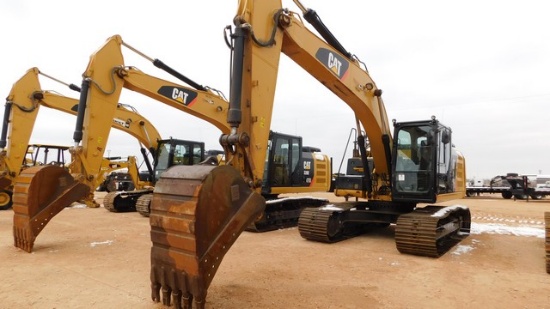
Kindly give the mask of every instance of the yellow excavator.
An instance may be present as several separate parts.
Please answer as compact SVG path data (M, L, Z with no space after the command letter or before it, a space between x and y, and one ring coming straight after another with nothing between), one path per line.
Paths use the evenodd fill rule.
M131 106L118 103L110 122L106 117L97 117L87 129L108 132L112 126L133 136L139 141L148 171L146 177L140 177L135 156L129 156L126 161L119 158L106 158L98 156L88 156L93 159L88 161L87 157L80 157L81 167L77 166L81 171L83 165L91 175L84 177L78 174L72 174L80 178L88 188L79 187L77 192L67 198L50 200L49 208L43 209L43 203L35 204L31 211L26 207L14 206L14 235L17 245L28 251L32 250L31 242L25 241L26 237L36 238L49 220L72 202L81 201L92 207L100 206L93 199L93 191L104 179L107 174L114 170L127 169L135 186L152 192L150 179L154 177L152 168L148 159L147 148L154 158L157 152L167 144L174 144L179 141L172 139L162 140L157 130L147 119L140 115ZM24 158L25 146L29 141L40 106L44 106L75 115L78 110L78 100L63 96L51 91L45 91L41 89L38 76L42 75L59 81L41 72L36 68L32 68L14 84L7 100L0 143L7 146L0 157L0 165L2 173L0 180L5 192L11 193L12 186L16 179L24 183L29 180L29 176L33 173L31 167L21 163L29 161ZM69 172L75 172L74 161L69 165L59 164L59 160L47 166L41 166L47 170L53 170L55 175L45 187L34 188L43 195L44 188L57 189L58 181L64 185L69 178L65 178ZM129 211L132 206L122 200L117 211ZM100 140L100 133L88 134L90 140ZM204 153L204 143L185 141L179 143L190 143L201 145L200 151ZM76 91L80 91L79 87L72 84L68 87ZM55 147L50 144L47 148L43 147L44 151L50 151ZM38 162L35 158L28 162ZM96 148L89 148L96 153ZM65 146L62 150L71 149ZM63 174L60 170L67 170ZM52 194L50 190L45 194Z
M37 68L31 68L13 85L5 105L4 118L0 140L0 184L2 205L8 208L12 205L11 195L15 178L21 173L22 169L27 167L25 158L28 146L40 106L51 108L67 113L77 115L77 100L63 96L55 92L42 90L39 81L39 75L47 77L69 86L71 90L79 91L78 87L73 84L66 84L42 72ZM146 119L138 114L131 106L119 104L112 122L102 120L106 126L115 128L124 131L137 138L141 145L145 145L152 150L156 147L158 132L154 126ZM127 169L135 174L133 181L142 186L148 186L148 182L140 181L137 177L137 165L135 156L131 156L122 161L120 157L104 158L100 161L100 172L95 180L95 184L99 184L108 173L114 170ZM88 196L82 201L90 207L98 207L92 196ZM44 150L51 150L58 148L68 149L68 146L60 146L48 145ZM47 163L30 160L40 165ZM147 152L142 146L142 153Z
M419 204L441 202L465 197L465 158L452 146L452 130L433 117L425 121L393 122L393 136L379 89L358 57L347 51L332 34L316 13L295 0L302 14L282 8L280 0L240 0L234 23L234 31L230 34L232 55L231 90L226 122L231 132L222 134L220 141L226 152L226 166L176 166L163 173L155 187L151 209L151 279L153 300L168 305L173 301L176 308L204 308L207 292L224 256L241 233L263 213L266 203L261 193L267 143L269 134L280 54L284 53L342 100L356 115L356 131L366 133L357 135L363 174L338 177L335 192L343 196L356 196L357 200L306 209L301 213L298 226L300 234L308 240L333 242L354 236L372 227L395 224L396 248L402 253L434 257L439 257L470 233L470 212L467 207L430 205L421 208ZM316 35L303 24L303 19L309 22L321 36Z
M44 106L77 116L78 100L64 96L52 91L45 91L41 89L38 76L41 75L68 86L72 90L80 92L80 87L73 84L67 84L42 72L37 68L31 68L13 86L7 101L0 145L6 147L0 155L0 168L1 172L0 183L4 184L0 200L5 201L6 207L12 206L11 196L13 180L18 176L21 170L17 167L21 164L25 146L29 141L40 106ZM184 151L189 151L193 153L195 161L204 159L205 152L204 143L185 140L171 139L162 139L158 131L149 120L142 116L130 105L118 103L112 123L101 117L95 120L100 126L116 128L129 134L138 139L147 171L141 174L138 170L136 157L130 156L124 161L119 157L103 158L101 162L100 171L94 179L91 189L103 182L110 172L117 170L126 169L131 182L142 193L152 193L152 186L155 178L154 169L163 170L162 163L157 166L156 158L171 155L176 151L183 155ZM113 212L135 211L135 204L122 196L116 205L112 204L113 199L109 194L104 203L105 208ZM95 207L99 206L94 200L92 195L88 195L83 201L90 207ZM47 149L52 150L54 146L50 144ZM149 153L152 158L153 163L149 159ZM118 195L125 192L114 192ZM70 148L63 145L64 150Z
M15 246L30 252L38 233L33 232L31 221L38 213L50 214L33 221L43 227L58 213L49 209L57 209L78 199L83 195L91 193L83 188L98 176L93 174L94 158L104 150L109 131L105 128L100 128L100 122L93 120L99 117L106 119L112 117L123 88L133 90L179 110L200 118L214 125L223 133L230 133L230 127L225 121L228 104L226 99L217 91L200 85L167 66L158 59L152 60L155 65L195 88L194 89L148 75L135 68L124 65L121 49L124 46L150 59L124 42L119 35L112 37L93 55L84 74L74 137L75 146L70 149L75 158L71 164L71 174L52 168L33 168L26 170L26 177L17 182L15 187L16 207L28 215L14 222L14 236ZM302 146L302 138L270 131L270 136L262 143L264 160L274 163L267 165L266 175L271 175L265 179L262 194L268 198L275 197L282 193L329 191L331 179L330 157L320 153L318 148ZM326 203L326 199L311 197L297 197L271 200L261 219L247 228L252 231L266 231L296 225L301 211L306 206L318 206ZM127 207L126 203L148 212L149 193L138 190L107 195L104 201L105 207ZM159 151L155 171L156 175L160 175L163 166L170 167L173 159L190 161L196 163L194 159L181 156L195 153L193 151L180 152L180 156L169 156L170 151ZM203 165L218 165L217 162L207 161ZM57 183L55 179L62 179L62 183Z
M150 203L152 196L154 184L162 172L172 166L177 165L190 165L197 164L206 160L215 165L217 161L209 158L208 154L205 150L205 145L203 142L170 138L168 139L159 139L152 158L152 170L144 175L141 173L140 178L148 181L151 185L145 188L136 188L133 190L116 190L108 193L103 200L103 204L106 209L112 212L118 212L137 211L142 215L148 217L150 209ZM130 177L134 184L136 177L130 173Z
M87 71L92 72L104 71L112 74L114 94L108 97L112 105L118 100L119 89L124 88L135 91L174 108L204 120L218 128L223 133L229 133L229 127L225 121L228 103L220 91L202 85L173 69L158 59L151 58L123 41L120 36L116 35L108 39L106 43L92 55ZM301 210L308 206L315 207L326 203L326 199L312 197L278 198L279 194L307 192L329 191L331 183L331 160L326 154L322 154L318 148L303 146L301 137L271 131L265 145L268 145L264 178L262 182L262 195L270 201L261 219L248 227L249 231L263 232L285 227L296 226ZM97 59L122 58L122 46L130 49L151 62L160 69L189 85L190 87L179 85L147 74L133 66L125 66L122 61L118 66L110 68L108 64ZM104 205L116 204L120 201L129 201L135 204L138 211L145 216L149 214L152 195L136 191L111 193L105 198ZM156 178L170 166L180 164L169 164L155 169ZM97 87L90 90L92 92L101 90ZM93 94L87 104L94 100ZM159 158L159 163L168 161ZM192 153L185 150L186 154Z

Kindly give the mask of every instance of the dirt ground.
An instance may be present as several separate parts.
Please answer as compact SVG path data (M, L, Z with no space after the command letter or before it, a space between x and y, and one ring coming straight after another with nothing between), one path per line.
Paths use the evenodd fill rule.
M447 205L457 204L469 206L472 213L473 233L459 245L438 259L401 255L395 248L392 227L334 244L315 243L301 238L296 227L260 234L244 232L226 256L209 290L206 308L381 308L550 308L550 276L545 270L544 211L550 211L550 198L537 201L504 200L495 194L456 201ZM0 293L0 308L166 308L150 299L149 258L150 243L148 219L136 213L111 213L102 208L96 209L73 207L64 210L51 221L37 238L33 252L29 254L13 246L12 225L13 211L0 211L0 270L3 278ZM102 192L96 196L101 202Z

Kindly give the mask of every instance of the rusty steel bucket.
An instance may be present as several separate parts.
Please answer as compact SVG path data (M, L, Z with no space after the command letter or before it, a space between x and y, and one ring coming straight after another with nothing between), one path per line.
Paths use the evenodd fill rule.
M265 207L265 199L249 187L237 170L230 166L175 166L164 172L155 187L151 204L150 224L151 228L151 269L152 299L156 302L161 301L161 289L163 304L169 306L172 298L176 308L192 308L193 304L198 308L204 308L207 290L224 256L244 229L262 214Z
M13 224L14 245L28 252L32 251L36 237L52 219L56 215L62 210L73 202L81 199L89 194L89 187L76 181L67 170L61 167L52 165L46 165L44 166L37 166L26 169L16 178L14 187L13 202L14 217Z

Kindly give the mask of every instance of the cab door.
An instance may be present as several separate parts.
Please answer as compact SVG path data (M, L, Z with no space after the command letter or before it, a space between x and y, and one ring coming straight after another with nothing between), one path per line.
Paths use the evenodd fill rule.
M435 202L437 189L436 180L436 170L440 167L438 156L437 125L431 122L416 122L414 123L406 123L396 127L392 160L393 164L392 169L392 196L394 201L421 202Z
M268 154L266 158L266 164L264 176L264 189L274 187L290 187L300 185L302 181L301 165L298 163L301 161L302 151L301 138L294 136L273 132L271 132L268 148Z

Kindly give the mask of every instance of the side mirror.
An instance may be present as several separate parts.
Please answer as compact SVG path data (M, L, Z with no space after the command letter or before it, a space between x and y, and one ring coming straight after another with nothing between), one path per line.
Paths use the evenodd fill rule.
M442 141L444 144L448 144L451 140L451 136L449 132L446 129L444 132L443 130L442 137Z

